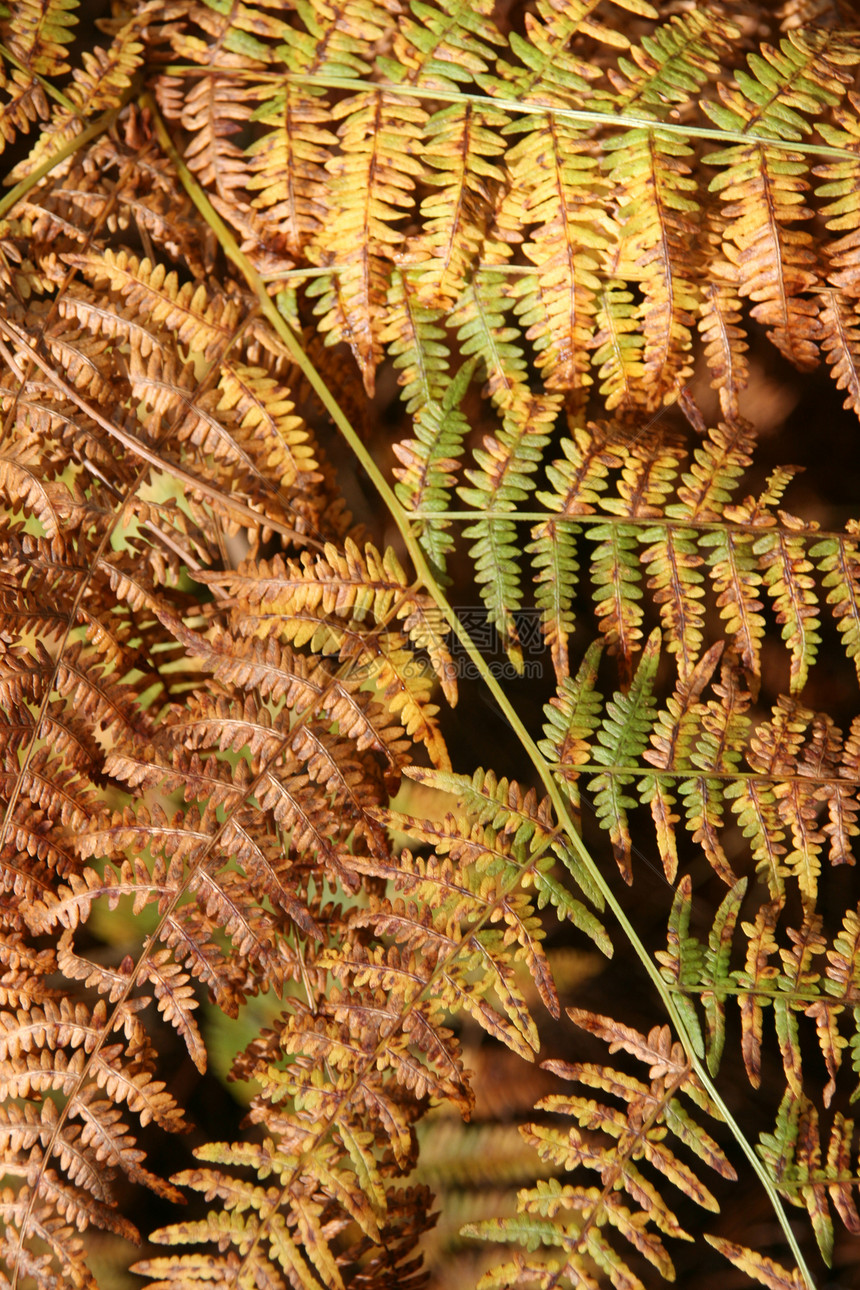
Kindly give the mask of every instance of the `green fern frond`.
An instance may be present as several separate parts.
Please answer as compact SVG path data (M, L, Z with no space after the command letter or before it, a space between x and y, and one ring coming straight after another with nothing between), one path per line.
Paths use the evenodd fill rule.
M611 943L599 920L565 888L552 871L557 859L561 859L591 903L602 910L602 901L593 884L573 866L563 839L559 837L547 801L538 802L532 793L524 795L516 784L479 772L471 778L436 770L421 771L413 766L409 777L461 798L467 811L459 834L457 819L449 815L441 825L404 817L388 816L387 823L415 840L432 843L440 854L460 855L464 861L474 856L473 863L490 864L492 876L503 875L509 883L521 882L525 890L536 890L538 910L551 904L560 920L569 920L586 932L604 952L611 953ZM485 858L480 850L482 835L489 850Z
M531 396L525 381L525 363L521 348L510 341L517 331L504 326L501 274L483 275L461 302L450 323L457 326L463 353L479 356L487 375L487 391L504 416L503 427L493 436L484 436L484 446L473 453L478 468L464 471L472 487L461 486L457 491L466 504L480 510L516 512L517 504L527 496L560 407L560 395ZM497 628L513 662L521 667L522 658L513 615L522 606L521 575L515 559L518 552L515 524L502 518L480 519L464 531L464 537L476 539L469 551L475 563L477 581L493 627Z
M641 625L644 616L640 602L644 594L641 587L641 568L637 549L639 534L631 524L607 524L588 527L587 538L596 545L591 561L590 574L593 589L594 613L611 652L620 656L624 676L629 675L642 636Z
M580 526L549 520L532 530L532 541L527 549L534 557L536 606L541 609L546 639L551 648L556 675L560 682L568 675L568 639L575 626L572 607L579 571L576 540ZM599 504L599 495L607 486L608 468L621 466L621 458L613 451L611 438L598 426L591 426L587 431L571 426L570 436L562 439L561 445L564 456L547 466L547 474L554 491L538 491L536 495L541 504L562 516L574 514L591 514Z
M646 644L628 693L617 691L607 705L605 721L597 732L597 742L593 747L592 755L595 762L610 766L631 765L645 749L653 718L653 689L660 653L660 631L654 631ZM636 800L625 795L623 789L633 783L633 777L623 774L602 774L589 781L589 789L594 795L594 807L599 823L609 831L616 860L625 882L632 883L632 846L627 811L637 806Z
M666 709L658 714L650 737L654 748L643 751L643 758L662 771L684 772L691 768L693 748L706 708L699 700L702 692L710 680L722 652L720 645L711 648L688 677L679 668L679 681L675 693L668 701ZM667 881L674 882L677 874L678 860L674 826L679 817L672 812L675 800L671 785L673 778L658 774L646 777L641 783L640 794L642 802L650 805L657 833L658 845Z
M802 1095L787 1093L779 1109L774 1133L760 1135L759 1151L773 1171L778 1184L791 1203L807 1209L822 1257L827 1265L831 1265L834 1239L833 1223L828 1199L850 1232L856 1233L860 1228L860 1221L852 1195L857 1180L851 1171L854 1135L854 1122L840 1114L835 1115L828 1151L827 1169L822 1159L819 1117L814 1105Z

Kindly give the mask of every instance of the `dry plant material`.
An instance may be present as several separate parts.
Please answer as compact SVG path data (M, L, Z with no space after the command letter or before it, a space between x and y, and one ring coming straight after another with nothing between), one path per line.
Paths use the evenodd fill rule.
M538 1151L516 1215L470 1223L466 1235L507 1245L480 1285L635 1290L675 1276L672 1245L689 1233L671 1208L683 1194L717 1223L718 1199L738 1173L809 1220L791 1249L756 1250L713 1229L712 1245L760 1284L797 1288L845 1230L858 1235L856 1133L847 1112L860 1075L860 906L845 874L859 830L860 717L819 710L828 656L860 672L860 516L830 530L785 508L793 466L753 482L757 428L743 416L752 347L771 346L797 370L829 369L849 414L860 413L860 38L844 5L538 0L522 9L481 0L130 3L94 28L72 0L20 0L0 17L0 145L11 158L0 213L0 1079L3 1091L0 1286L95 1290L86 1229L177 1248L137 1259L151 1289L414 1290L425 1281L417 1246L434 1217L430 1189L414 1180L420 1118L433 1105L470 1115L476 1101L462 1032L544 1065L536 1118L522 1135ZM272 1001L271 1021L235 1055L233 1075L260 1088L236 1140L210 1142L169 1179L146 1164L157 1136L189 1128L163 1041L174 1039L202 1077L212 1060L203 1006L240 1020L256 995ZM538 747L523 738L542 788L470 766L444 736L465 661L485 678L525 671L538 658L552 686ZM583 1009L555 979L553 950L571 944L623 957L660 984L648 1017ZM399 555L352 520L330 455L332 400L350 447L367 437L389 474L369 465L408 548ZM665 948L649 959L636 920L616 922L612 881L639 882L643 847L665 879ZM150 1234L123 1211L134 1188L150 1188L177 1216ZM725 1106L767 1092L756 1155ZM627 1054L611 1065L570 1059L585 1042ZM596 818L589 864L572 829L588 805Z

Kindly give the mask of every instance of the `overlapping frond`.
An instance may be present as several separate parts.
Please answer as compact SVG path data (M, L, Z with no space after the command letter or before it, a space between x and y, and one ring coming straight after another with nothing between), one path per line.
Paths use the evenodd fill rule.
M818 357L817 340L821 333L814 292L819 280L810 233L798 225L813 218L813 211L805 203L810 186L803 176L807 168L800 153L752 142L731 147L709 156L709 164L725 167L710 185L727 205L723 249L740 295L755 300L751 315L768 328L771 339L799 367L814 365ZM795 30L782 40L778 49L767 47L749 58L750 71L739 71L736 89L720 83L719 100L704 103L705 111L720 128L797 143L812 131L808 118L838 104L850 82L850 70L860 55L855 40L827 32Z
M383 891L339 918L339 937L323 936L304 945L304 978L314 989L306 1002L294 998L276 1030L249 1048L236 1070L264 1084L252 1114L278 1135L262 1147L216 1144L199 1151L198 1157L221 1168L190 1171L177 1180L222 1200L225 1208L199 1223L175 1225L154 1235L168 1245L212 1240L242 1256L250 1233L245 1215L250 1209L261 1256L300 1285L346 1285L353 1258L334 1249L333 1238L346 1221L356 1222L368 1239L383 1242L387 1214L403 1204L391 1180L414 1160L414 1123L423 1102L450 1101L467 1115L474 1099L450 1017L465 1014L524 1058L539 1048L538 1030L526 1000L529 976L545 1008L558 1017L558 997L543 945L544 934L538 911L547 903L606 947L606 936L594 915L568 893L556 876L558 836L548 804L488 775L471 780L444 772L413 772L424 785L461 795L466 818L421 819L379 808L374 820L433 849L425 859L404 848L396 857L382 847L363 855L354 847L348 861L356 873L384 881ZM251 1165L262 1183L276 1174L279 1187L247 1186L225 1169ZM138 1270L153 1274L172 1266L163 1260L146 1260Z
M798 370L828 369L849 413L860 411L858 36L830 5L656 7L645 0L537 0L524 8L482 0L141 1L93 25L70 0L22 1L0 16L0 147L13 146L12 193L0 203L0 1017L2 1284L95 1288L83 1232L93 1225L119 1242L139 1235L116 1201L141 1185L170 1207L195 1192L202 1206L189 1221L166 1219L152 1239L172 1249L137 1265L152 1287L417 1289L433 1198L413 1175L426 1110L487 1114L475 1051L521 1063L563 1049L517 1091L541 1116L521 1136L539 1160L516 1217L468 1225L472 1238L522 1247L481 1284L634 1288L675 1275L673 1191L715 1213L702 1165L729 1181L746 1142L738 1124L720 1125L718 1080L746 1081L750 1100L777 1089L753 1164L770 1195L804 1214L827 1262L838 1224L857 1234L855 1129L845 1110L860 1081L860 919L849 887L860 826L860 717L828 711L838 682L860 673L860 522L793 486L792 465L756 474L756 391L769 342ZM214 1128L168 1182L151 1164L162 1134L186 1129L172 1055L192 1080L212 1081L212 1016L231 1029L233 1078L255 1085L248 1130ZM635 1026L575 1007L555 965L581 937L651 974L665 1014ZM447 710L480 679L508 724L499 758L528 754L533 770L469 771L470 744ZM801 1243L784 1220L799 1272L734 1240L711 1238L729 1261L768 1286L802 1286ZM648 1067L648 1078L582 1060L562 1028L565 1010L579 1028ZM392 510L382 517L357 472L348 499L368 525L354 525L338 485L348 443ZM664 949L636 903L645 864L661 878L640 908L669 922ZM614 858L634 903L605 880Z
M689 1112L685 1098L710 1116L720 1117L690 1070L680 1045L672 1044L668 1028L655 1028L646 1036L607 1017L569 1008L572 1021L610 1044L610 1053L622 1048L649 1066L650 1083L602 1065L553 1061L544 1064L557 1076L615 1098L622 1105L573 1094L554 1094L539 1101L538 1109L577 1121L580 1127L533 1124L522 1130L544 1160L569 1173L583 1168L599 1175L598 1186L550 1179L518 1194L518 1217L468 1226L469 1235L517 1244L526 1250L482 1277L482 1287L574 1285L596 1285L602 1273L613 1287L643 1286L616 1244L622 1238L666 1279L674 1278L673 1264L661 1238L666 1235L690 1239L649 1174L653 1171L708 1211L718 1207L709 1189L666 1140L670 1133L702 1163L724 1177L734 1177L734 1170L713 1138Z

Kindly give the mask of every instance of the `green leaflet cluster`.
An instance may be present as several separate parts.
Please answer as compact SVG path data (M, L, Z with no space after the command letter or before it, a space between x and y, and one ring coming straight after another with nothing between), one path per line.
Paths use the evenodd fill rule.
M725 1044L727 1003L738 1004L743 1058L750 1082L758 1089L762 1078L762 1048L766 1017L772 1017L783 1065L786 1088L773 1133L761 1133L759 1148L780 1189L792 1204L806 1206L822 1252L829 1261L835 1240L829 1201L850 1232L860 1233L860 1221L853 1196L854 1121L837 1110L833 1118L825 1165L822 1155L819 1109L805 1091L802 1074L801 1017L810 1018L828 1077L821 1096L826 1109L835 1095L844 1052L848 1049L854 1074L860 1076L860 992L858 988L858 946L860 942L860 918L857 910L847 910L832 944L822 933L822 917L807 903L801 928L787 928L788 947L777 944L778 904L761 905L753 923L741 923L747 942L745 967L731 970L732 947L748 880L740 879L720 903L705 945L690 930L692 894L689 876L679 882L669 924L668 950L659 953L663 974L677 994L690 1030L712 1073L718 1072ZM847 1018L852 1033L845 1038L840 1027ZM851 1092L852 1103L860 1096L860 1082Z

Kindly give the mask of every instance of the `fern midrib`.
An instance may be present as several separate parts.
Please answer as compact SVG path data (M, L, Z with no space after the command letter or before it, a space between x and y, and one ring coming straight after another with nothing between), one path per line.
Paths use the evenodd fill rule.
M716 983L689 985L667 980L668 989L674 994L685 996L713 996L717 998L730 997L784 1001L804 1008L812 1004L820 1004L829 1009L842 1010L847 1007L856 1007L860 1001L860 990L846 992L844 996L837 996L800 990L762 987L756 982L750 985Z
M786 285L784 259L781 235L784 231L776 215L776 204L774 200L768 165L769 159L768 148L759 148L760 172L767 212L767 226L770 232L770 239L772 254L776 270L775 276L778 284L780 307L784 328L789 344L793 364L802 370L804 365L800 356L796 353L794 332L791 321ZM738 291L741 296L749 294L742 283ZM761 303L766 307L767 301L766 296Z
M775 786L782 783L804 785L814 788L823 786L838 787L857 787L860 783L860 777L843 777L839 774L829 775L808 775L797 773L774 773L754 771L711 770L693 766L687 769L650 767L639 764L614 764L606 766L591 762L576 763L547 761L548 767L556 772L578 775L588 773L664 779L713 780L730 782L749 782L767 786Z
M756 135L710 127L662 121L630 115L560 107L468 92L400 85L385 81L370 81L312 73L253 73L231 68L231 75L253 79L254 83L280 85L285 81L347 91L354 93L367 92L369 84L373 90L408 98L413 97L455 103L472 103L483 109L494 109L519 115L548 115L596 126L616 126L660 131L689 139L701 139L758 146L772 146L782 151L793 151L840 160L856 160L856 153L847 148L803 141L787 141L776 136ZM158 65L157 72L170 76L202 76L215 74L213 70L194 64L179 64Z
M456 202L450 223L450 231L442 260L444 267L441 277L442 281L447 280L453 255L462 214L465 208L468 193L467 178L468 172L467 165L473 128L474 105L468 102L465 106L463 129L462 162L455 181L457 190ZM409 265L410 271L419 266ZM432 259L429 263L435 268L435 263ZM476 265L476 271L480 271L480 265Z
M648 145L650 161L649 185L652 191L654 207L658 214L658 221L660 229L660 244L662 268L662 280L661 285L666 294L666 298L658 315L664 318L663 334L664 338L660 347L665 362L671 350L671 339L674 316L674 304L678 280L683 281L681 269L674 273L668 234L671 216L667 219L661 187L658 177L660 154L656 146L655 131L648 132ZM648 354L647 335L646 331L646 347L644 351L644 362L649 363L655 362Z
M574 526L609 525L656 527L669 531L686 530L750 534L760 537L781 530L775 517L767 515L767 522L735 520L727 521L701 519L695 516L688 517L619 515L613 512L600 513L570 512L551 510L517 510L512 512L463 508L434 512L417 509L406 512L408 519L426 519L440 516L446 520L473 521L482 518L510 518L513 522L535 523L549 520ZM803 533L788 529L791 535L817 539L854 540L855 535L840 531L825 530L813 526ZM574 496L583 468L579 468L573 484L567 491ZM597 505L609 499L601 498Z
M764 103L756 105L756 110L752 112L744 128L744 134L750 134L755 127L757 121L765 117L770 109L776 104L783 95L790 98L790 87L794 86L809 70L815 64L817 57L821 57L823 50L811 52L805 63L798 62L791 76L779 79L778 86ZM763 137L756 134L752 136L757 142ZM832 38L829 34L826 39L828 43ZM794 147L794 141L790 140L790 147Z

